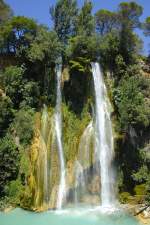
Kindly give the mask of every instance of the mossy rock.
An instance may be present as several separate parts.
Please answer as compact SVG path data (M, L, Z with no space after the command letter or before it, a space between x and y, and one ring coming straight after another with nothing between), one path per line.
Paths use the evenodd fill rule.
M129 200L131 196L129 192L122 192L119 196L119 201L123 204L129 203Z
M146 185L144 184L139 184L141 185L136 185L134 189L135 195L136 204L142 204L144 201L146 194Z
M145 195L146 193L146 185L144 184L139 184L141 185L136 185L134 189L135 194L138 195Z

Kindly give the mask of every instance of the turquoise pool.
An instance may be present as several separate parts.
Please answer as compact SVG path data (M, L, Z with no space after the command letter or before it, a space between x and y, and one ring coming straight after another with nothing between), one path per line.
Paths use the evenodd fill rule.
M120 212L108 213L99 211L101 210L85 209L68 209L61 211L58 212L54 211L50 211L42 213L35 213L27 211L18 208L8 213L0 213L0 225L85 225L135 225L139 225L139 222L134 218L130 216Z

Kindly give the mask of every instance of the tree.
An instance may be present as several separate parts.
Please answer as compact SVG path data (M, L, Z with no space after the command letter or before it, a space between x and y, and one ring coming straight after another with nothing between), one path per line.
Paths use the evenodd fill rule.
M107 70L111 70L109 71L114 72L116 65L116 58L118 54L119 56L119 51L120 41L118 33L113 31L114 32L110 32L102 37L101 36L100 43L99 51L100 57L100 61L102 65L103 69Z
M5 188L7 184L11 181L16 179L18 175L19 170L19 166L20 158L19 151L12 138L10 135L6 135L4 138L0 139L0 196L3 196L5 193Z
M128 2L130 3L125 2L121 2L119 6L119 10L118 12L120 24L120 52L126 64L130 64L135 63L135 59L134 54L137 54L138 50L137 46L139 43L137 36L133 33L133 30L141 25L140 24L139 18L142 14L143 10L141 6L134 2Z
M67 51L68 57L72 60L78 59L81 58L85 59L85 61L88 60L88 63L92 62L90 61L95 61L98 55L99 47L98 49L99 41L99 40L97 36L96 35L90 36L79 35L79 36L74 37L70 39Z
M12 19L8 21L4 25L0 27L0 38L1 42L0 49L1 47L1 52L8 53L15 53L22 54L26 48L28 48L30 44L34 38L36 34L37 25L34 20L27 18L23 16L14 16L16 17L12 17Z
M119 18L121 23L122 29L125 28L127 28L133 30L135 28L139 27L140 25L139 17L142 15L143 11L143 10L142 6L139 5L135 2L122 2L121 4L120 2L119 8L118 15L119 13Z
M50 31L46 28L41 26L41 27L38 28L37 33L37 34L28 51L28 55L29 59L33 62L37 60L43 62L44 60L44 63L49 64L53 62L54 63L60 57L61 49L61 45L55 32L56 31Z
M89 35L91 36L94 32L94 19L92 15L92 2L87 0L85 0L84 3L83 7L81 9L79 14L77 18L76 27L77 36L78 35L85 35L89 36Z
M19 140L22 145L25 146L29 145L33 137L34 125L34 110L26 106L27 107L25 107L21 109L16 113L15 118L12 124L11 123L11 128L10 128L12 132L13 132L16 137L19 137Z
M5 88L5 92L7 96L8 95L13 103L15 108L17 108L22 100L22 94L24 86L23 79L24 68L23 67L11 66L6 68L4 73L2 75L3 84Z
M32 65L32 70L33 74L37 80L41 88L42 92L41 94L43 94L47 96L45 97L49 97L51 91L53 91L52 84L53 83L50 84L52 77L53 77L52 72L55 65L55 63L60 63L61 54L65 55L64 54L62 46L62 44L59 40L57 35L55 31L49 31L46 27L40 26L37 31L37 34L35 40L31 43L31 47L28 49L27 54L28 60L30 61L30 65L28 70L30 74L31 68L31 63Z
M101 9L103 10L99 10L95 15L96 25L96 29L99 34L100 32L100 35L103 35L112 31L113 29L118 28L119 24L118 26L118 17L117 13L112 12L107 10Z
M149 126L149 110L146 106L143 94L142 94L140 86L140 80L138 76L133 76L129 77L125 77L120 83L120 87L118 87L118 93L120 97L119 98L113 97L115 98L120 100L117 103L119 113L120 121L122 129L127 131L130 126L140 129Z
M2 0L0 0L0 25L4 22L11 18L12 14L12 11L8 5Z
M20 103L21 107L26 106L28 106L32 108L37 108L37 107L39 104L40 92L40 88L37 82L32 81L26 82L28 81L24 82L24 85L22 93L22 102Z
M58 36L60 41L65 45L67 44L69 38L74 35L75 29L75 24L77 13L77 4L76 0L58 0L58 1L54 7L53 5L50 9L50 13L52 17L54 24L54 29L56 32Z
M0 137L3 137L5 134L7 130L7 129L12 121L14 116L13 105L11 99L7 96L0 96Z
M144 34L147 36L150 36L150 17L147 17L143 25Z

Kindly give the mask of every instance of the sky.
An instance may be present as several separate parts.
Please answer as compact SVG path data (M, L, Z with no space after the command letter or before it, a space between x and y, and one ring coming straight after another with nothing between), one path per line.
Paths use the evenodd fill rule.
M52 26L52 22L49 13L49 7L55 4L57 0L5 0L5 2L9 4L13 10L15 16L16 15L20 15L29 17L35 19L38 23L45 24L50 27ZM100 9L106 9L114 11L117 10L118 4L123 1L129 2L132 0L92 0L93 4L93 13L94 13ZM142 6L143 6L143 14L141 17L141 22L142 20L143 22L146 17L150 16L150 0L134 0L134 1ZM143 40L144 42L144 47L143 54L148 54L148 53L150 49L150 37L145 37L142 32L138 30L137 32ZM78 3L80 7L81 7L84 1L85 0L78 0Z

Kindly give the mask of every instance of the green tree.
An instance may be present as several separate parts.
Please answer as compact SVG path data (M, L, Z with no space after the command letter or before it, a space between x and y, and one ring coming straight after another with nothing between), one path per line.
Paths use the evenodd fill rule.
M52 17L54 24L54 29L56 32L58 36L60 41L65 45L67 44L69 38L74 35L75 29L75 24L77 13L77 4L76 0L58 0L55 6L52 6L50 9L50 13Z
M38 82L41 89L41 95L45 94L46 98L49 98L51 92L53 92L54 87L53 83L54 83L53 79L54 69L55 63L59 63L61 54L63 50L62 46L55 31L50 31L46 28L42 26L38 28L37 34L35 39L32 43L30 48L28 49L27 54L28 58L30 62L29 66L28 73L31 73L31 63L32 65L32 73L35 77L36 81Z
M37 25L34 20L27 18L23 16L14 16L16 17L12 17L12 19L8 21L4 25L0 27L0 40L1 40L0 44L1 52L8 53L14 53L23 54L25 49L29 47L30 44L34 38L36 34Z
M114 72L116 65L116 58L119 54L120 41L118 33L113 31L103 36L100 40L99 51L100 57L100 61L103 68L103 69L107 70L111 70L109 71Z
M7 129L12 121L14 116L13 104L12 103L11 99L7 96L3 95L5 96L0 96L0 137L3 137L5 134L7 130Z
M4 138L0 139L0 196L2 196L6 193L4 193L6 185L11 181L16 179L18 175L19 170L19 166L20 158L19 151L12 138L10 135L6 135Z
M136 28L140 26L140 22L139 18L142 14L143 13L143 9L142 6L139 5L135 2L123 2L121 3L120 3L119 7L119 11L118 11L121 22L122 27L126 27L132 29Z
M8 67L7 67L3 73L2 72L1 78L6 95L9 96L13 104L13 108L16 109L17 109L21 106L25 106L27 105L31 107L36 108L38 105L39 101L40 91L38 83L34 81L31 81L25 78L25 71L24 67L12 66Z
M45 63L50 65L50 64L55 62L60 57L61 49L61 45L59 41L58 40L57 34L53 31L49 31L47 28L40 26L37 31L37 34L34 40L31 44L31 47L29 48L28 55L29 59L33 62L37 60Z
M150 36L150 17L147 17L143 25L144 34L147 36Z
M8 5L2 0L0 0L0 25L4 22L11 18L12 14L12 11Z
M145 188L146 193L145 200L146 203L150 204L150 157L148 151L149 147L148 143L143 149L140 149L140 162L136 171L133 172L132 176L134 180L136 183L137 184L141 186L143 185Z
M92 15L92 2L88 0L85 0L84 3L83 7L81 9L79 14L77 18L76 27L77 36L78 35L91 36L94 32L94 19Z
M33 137L34 125L34 110L28 107L25 107L21 109L16 113L15 118L12 124L11 125L11 129L15 136L20 138L19 139L19 140L22 145L25 146L29 145Z
M141 6L134 2L128 2L130 3L125 2L121 2L119 6L119 10L118 12L120 24L120 52L126 64L131 64L135 62L135 59L134 55L138 53L139 40L133 31L134 29L140 26L140 22L139 19L142 14L143 10Z
M96 24L96 28L97 32L101 35L105 35L105 34L110 32L114 29L119 27L118 18L118 14L107 10L102 9L102 10L97 11L95 15Z
M22 100L22 94L24 86L23 81L22 83L23 77L24 69L23 67L11 66L6 68L4 73L2 75L2 79L5 90L6 95L8 95L12 101L14 105L15 108L19 106L19 105Z
M67 52L69 59L74 60L78 58L83 58L83 61L85 58L85 62L87 59L89 64L91 61L95 61L98 55L99 50L98 45L99 47L99 38L95 35L91 36L87 36L81 35L82 36L77 36L73 38L70 39L68 47Z
M22 93L22 102L19 104L22 106L28 106L32 108L37 108L37 107L39 104L40 93L40 89L38 83L33 81L28 81L30 82L24 82L24 85Z
M119 99L118 104L116 101L118 108L121 126L123 130L127 131L130 126L131 126L137 129L141 129L144 127L148 127L149 125L149 110L146 106L143 94L142 94L140 86L140 80L138 76L133 76L129 77L125 77L120 83L120 87L118 89L118 93L120 96L119 98L113 97Z
M13 180L9 182L10 183L6 186L5 190L6 196L8 196L10 204L13 205L20 205L20 198L23 193L24 189L24 187L19 179L15 180Z

